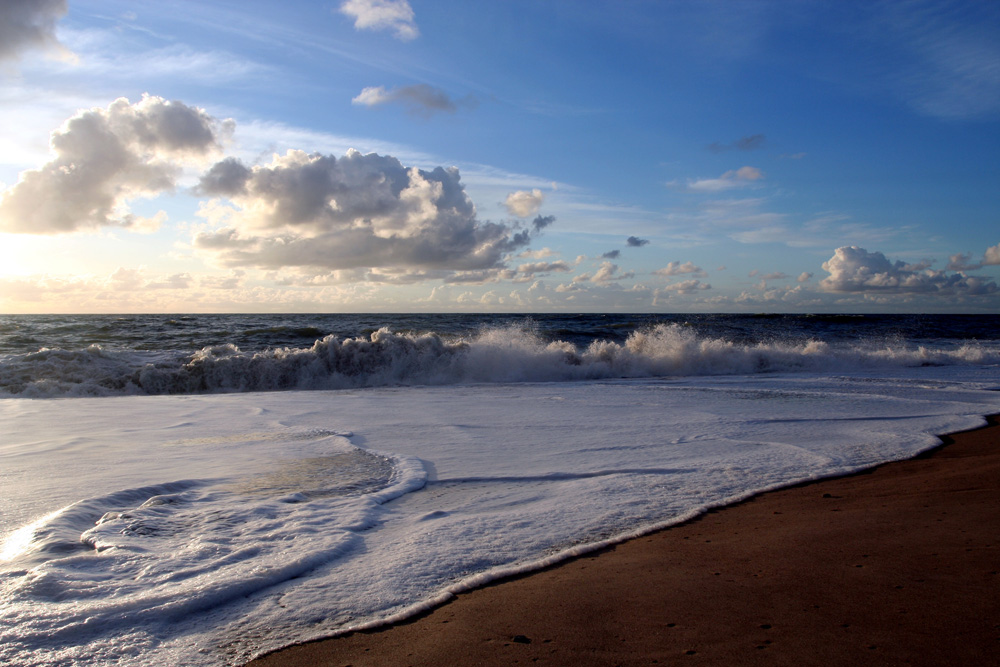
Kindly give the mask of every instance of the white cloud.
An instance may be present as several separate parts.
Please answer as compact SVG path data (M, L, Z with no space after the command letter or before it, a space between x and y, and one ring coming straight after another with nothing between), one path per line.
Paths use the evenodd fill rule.
M4 193L0 202L0 230L19 233L54 234L94 229L105 226L131 227L147 231L155 221L133 216L127 204L131 200L173 190L185 164L196 164L220 148L221 139L231 131L231 122L214 119L201 109L151 96L146 96L134 105L121 97L106 108L92 108L71 118L52 135L51 147L56 157L40 168L22 172L18 182Z
M509 214L517 217L526 218L537 214L544 200L544 196L541 190L536 188L530 191L522 190L510 193L505 199L504 204Z
M679 275L690 274L701 276L707 275L703 269L695 265L690 261L682 263L675 261L670 261L666 267L653 271L655 275L670 277Z
M634 273L630 271L622 274L618 274L619 266L609 261L604 261L593 275L588 278L591 282L598 283L605 283L614 281L618 281L630 279L634 277Z
M455 113L460 105L469 106L475 106L475 98L467 97L456 102L444 90L425 84L418 84L388 90L384 86L368 87L364 88L361 93L351 100L354 105L371 107L394 103L403 105L411 113L423 116L428 116L435 112Z
M800 283L804 283L808 282L812 278L814 274L810 272L802 272L795 280Z
M67 13L67 0L3 0L0 4L0 61L19 58L23 52L32 49L37 49L56 59L72 61L76 57L56 38L55 31L56 22Z
M990 294L997 291L997 284L991 280L967 276L962 273L947 274L943 271L921 270L915 271L902 261L891 262L880 252L871 252L856 246L838 248L830 259L821 266L831 275L820 282L821 289L831 292L864 293L919 293L968 296Z
M984 253L983 265L1000 265L1000 244L989 248Z
M354 19L355 30L393 30L397 38L404 41L415 39L419 34L415 21L415 16L408 0L348 0L340 5L340 12Z
M744 166L739 169L728 171L717 178L690 181L681 188L689 192L706 193L717 192L734 188L744 187L764 178L763 172L758 168L750 166Z

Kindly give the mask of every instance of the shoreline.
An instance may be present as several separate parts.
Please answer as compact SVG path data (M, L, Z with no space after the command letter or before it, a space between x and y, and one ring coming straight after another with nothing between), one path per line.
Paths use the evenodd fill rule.
M1000 664L1000 419L994 414L985 427L942 436L942 445L908 460L885 463L858 473L785 487L709 512L689 521L535 571L500 580L458 595L440 606L396 624L284 648L249 662L248 667L298 667L307 665L572 664L643 664L697 661L703 664Z

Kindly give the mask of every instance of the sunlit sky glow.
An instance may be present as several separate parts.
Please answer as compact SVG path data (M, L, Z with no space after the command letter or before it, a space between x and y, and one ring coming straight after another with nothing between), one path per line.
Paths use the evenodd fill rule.
M0 312L585 312L997 312L1000 303L1000 4L984 2L893 2L516 0L475 3L446 0L304 0L268 1L6 0L0 7Z

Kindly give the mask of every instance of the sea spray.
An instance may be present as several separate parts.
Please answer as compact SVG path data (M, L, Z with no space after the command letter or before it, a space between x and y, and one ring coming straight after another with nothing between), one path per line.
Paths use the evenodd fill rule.
M284 347L245 352L232 343L208 346L192 353L176 350L148 351L104 348L93 344L81 350L49 349L0 357L0 395L29 397L94 396L223 393L258 391L345 389L364 387L534 381L551 382L607 378L634 378L784 372L816 372L929 365L991 364L1000 362L1000 348L971 341L933 347L902 341L833 340L774 337L769 340L750 340L703 334L691 327L678 324L658 324L634 330L622 340L597 339L582 347L567 340L547 340L531 322L486 327L465 336L394 332L383 326L366 337L338 338L330 334L307 347Z

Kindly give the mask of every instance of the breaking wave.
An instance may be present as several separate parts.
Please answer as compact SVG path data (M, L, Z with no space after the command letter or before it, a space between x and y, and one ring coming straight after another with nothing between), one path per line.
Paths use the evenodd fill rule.
M582 348L563 340L546 341L528 324L485 329L472 336L450 338L432 334L395 333L383 327L366 338L325 337L306 348L279 348L247 353L231 344L206 347L194 353L113 350L94 345L81 350L43 349L32 353L0 356L0 395L26 397L96 396L158 394L182 394L359 388L380 386L537 381L567 381L587 379L798 372L824 372L902 366L1000 363L1000 349L971 342L940 349L897 342L828 343L818 340L743 342L699 335L690 328L676 324L664 324L632 332L622 343L599 339Z

